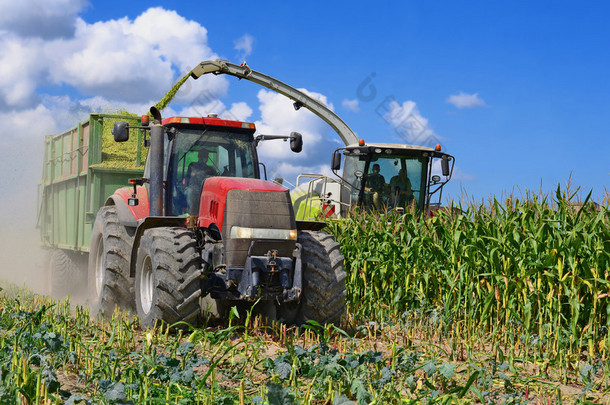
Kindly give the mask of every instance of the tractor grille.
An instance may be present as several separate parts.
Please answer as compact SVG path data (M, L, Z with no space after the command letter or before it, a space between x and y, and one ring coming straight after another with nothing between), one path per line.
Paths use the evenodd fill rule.
M244 227L278 229L297 229L291 201L288 191L282 192L256 191L235 189L229 191L227 195L222 232L225 245L225 257L227 266L243 266L245 262L252 239L229 239L231 227L235 225ZM277 250L280 257L291 257L296 241L281 240L257 243L251 255L264 256L271 249Z

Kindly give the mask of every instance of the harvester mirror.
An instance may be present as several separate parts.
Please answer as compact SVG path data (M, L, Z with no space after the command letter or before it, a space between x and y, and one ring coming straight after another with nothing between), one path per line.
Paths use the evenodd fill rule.
M449 176L450 173L449 164L448 158L444 157L441 160L441 164L442 172L443 176Z
M333 171L337 171L340 170L341 164L341 155L338 151L334 151L332 157L331 168Z
M302 151L303 142L301 134L297 132L292 132L290 136L290 147L293 152L298 153Z
M128 140L129 138L128 123L125 121L117 121L116 123L115 121L112 131L112 133L114 137L115 142L124 142Z

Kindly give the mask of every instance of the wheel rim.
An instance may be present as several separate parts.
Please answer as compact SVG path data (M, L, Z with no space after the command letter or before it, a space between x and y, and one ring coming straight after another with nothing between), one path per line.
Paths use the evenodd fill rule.
M103 287L104 273L104 260L103 262L104 254L104 247L103 238L100 237L97 248L96 256L95 275L95 282L96 292L98 297L101 295Z
M141 270L141 274L139 286L140 296L140 302L142 309L146 314L150 311L152 306L153 292L153 281L152 262L150 256L148 256L144 259Z

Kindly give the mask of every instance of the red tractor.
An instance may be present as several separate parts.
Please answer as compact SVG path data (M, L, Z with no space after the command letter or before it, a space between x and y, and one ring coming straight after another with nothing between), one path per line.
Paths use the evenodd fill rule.
M288 136L255 136L255 124L208 117L173 117L163 120L154 106L151 110L154 120L150 126L146 115L138 129L151 132L145 144L149 149L143 178L129 180L133 186L116 190L97 214L92 234L89 264L89 293L93 311L111 314L116 306L137 311L142 327L153 327L158 320L172 324L182 321L197 325L207 312L220 317L233 305L250 304L260 300L270 317L290 323L300 324L312 319L321 323L338 323L345 308L345 272L339 246L332 236L320 231L324 223L296 221L288 189L261 179L256 147L260 141L270 139L290 140L291 150L301 152L302 136L295 132ZM130 128L126 122L117 122L112 130L116 142L128 140Z

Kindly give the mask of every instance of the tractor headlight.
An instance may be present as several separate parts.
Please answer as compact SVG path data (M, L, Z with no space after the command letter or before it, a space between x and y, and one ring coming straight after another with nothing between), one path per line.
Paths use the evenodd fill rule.
M287 240L297 240L297 230L293 229L279 229L257 228L242 227L238 226L232 226L230 233L230 238L235 239L264 239Z

